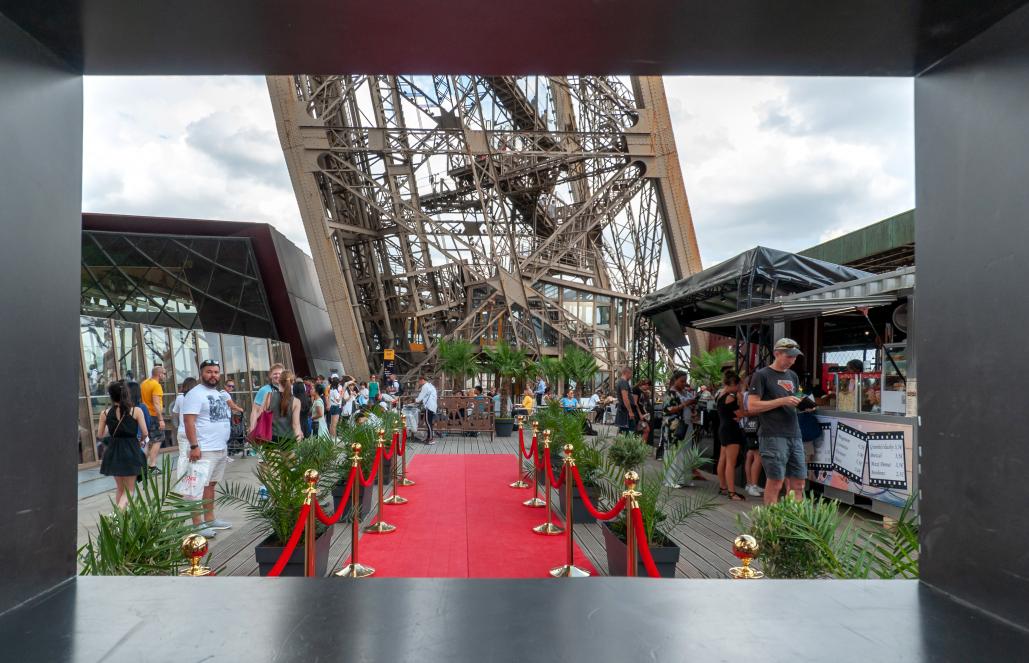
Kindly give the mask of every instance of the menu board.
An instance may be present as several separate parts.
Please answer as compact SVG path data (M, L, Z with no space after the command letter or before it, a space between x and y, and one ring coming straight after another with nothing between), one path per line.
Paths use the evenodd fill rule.
M808 464L809 468L813 470L832 470L832 422L826 421L821 421L822 436L820 440L815 440L814 445L814 453L811 460Z
M881 487L907 489L907 475L904 434L900 432L872 432L866 434L868 448L869 470L869 485Z
M841 422L837 426L835 442L832 453L832 464L834 469L856 483L861 484L864 471L867 447L866 434Z

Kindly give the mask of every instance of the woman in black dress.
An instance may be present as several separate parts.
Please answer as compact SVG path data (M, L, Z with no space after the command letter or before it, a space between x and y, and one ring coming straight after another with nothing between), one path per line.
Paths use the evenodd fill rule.
M735 467L745 438L737 416L740 410L740 380L735 372L726 372L723 382L724 387L716 402L719 418L719 434L721 449L717 470L721 491L733 501L744 501L745 497L735 492Z
M133 405L127 385L124 381L116 381L107 386L112 405L100 414L97 435L99 440L108 435L107 448L102 459L100 471L104 475L113 476L116 482L116 503L119 508L124 508L128 500L127 495L134 491L136 479L148 462L142 450L140 439L145 444L148 439L148 432L145 418L141 409Z

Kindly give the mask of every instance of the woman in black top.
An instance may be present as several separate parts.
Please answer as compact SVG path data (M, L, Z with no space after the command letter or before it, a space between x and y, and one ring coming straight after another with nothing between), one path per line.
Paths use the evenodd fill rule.
M721 449L717 470L721 492L727 495L733 501L744 501L745 497L735 492L735 471L737 459L744 442L744 435L738 421L738 414L740 410L740 383L738 375L733 372L726 372L723 382L724 388L716 402L719 418L719 434Z
M142 450L140 439L147 440L148 432L145 418L141 409L133 405L127 385L124 381L115 381L108 386L108 392L113 405L100 413L97 436L99 440L107 437L106 451L103 456L100 470L102 474L115 477L116 485L116 503L119 508L124 508L128 501L127 495L134 491L136 479L148 462Z
M293 396L300 401L300 423L302 432L305 438L310 437L312 433L311 408L311 400L308 394L306 385L302 382L294 382L292 389Z

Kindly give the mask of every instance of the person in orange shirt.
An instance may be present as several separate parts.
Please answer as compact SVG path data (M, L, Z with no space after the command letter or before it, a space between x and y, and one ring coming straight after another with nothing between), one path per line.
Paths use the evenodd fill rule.
M142 400L141 405L146 407L151 417L151 422L156 421L158 425L149 431L149 444L146 451L148 465L151 473L161 473L157 466L157 458L164 439L166 428L163 413L163 389L161 383L165 378L167 373L165 368L161 365L157 365L152 369L151 376L140 385Z
M522 407L526 410L527 414L531 415L531 414L536 402L531 389L526 387L524 394L522 403Z

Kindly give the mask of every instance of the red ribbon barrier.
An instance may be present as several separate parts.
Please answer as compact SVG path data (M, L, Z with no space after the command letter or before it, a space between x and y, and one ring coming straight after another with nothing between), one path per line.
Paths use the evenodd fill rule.
M381 447L377 447L375 459L367 480L364 477L363 473L358 466L358 470L360 474L359 479L361 486L365 487L369 487L373 484L378 471L383 454L383 451Z
M306 521L308 517L311 506L308 504L304 504L301 509L300 514L289 541L279 558L269 573L267 577L275 577L279 576L285 567L297 546L301 537L304 533Z
M520 433L520 442L521 452L523 456L526 460L532 459L536 455L537 447L537 440L535 436L532 439L529 449L527 451L524 445L524 440L521 436L521 430Z
M590 501L585 489L577 465L572 469L579 493L584 505L589 513L596 519L604 521L610 520L617 516L625 506L626 502L626 498L622 497L614 506L611 510L604 512L598 512Z
M562 464L562 468L558 478L555 479L552 470L552 462L549 454L545 454L545 460L546 470L549 476L551 487L559 489L561 488L566 477L566 466Z
M388 451L384 453L384 458L388 461L392 459L396 452L397 448L397 436L395 432L391 441L391 443Z
M315 501L316 512L316 516L322 524L329 526L333 525L341 519L344 510L349 503L348 499L353 486L356 474L352 466L349 476L346 488L338 507L335 512L331 517L325 515L325 514L319 502Z
M649 576L654 578L661 577L652 557L647 540L645 529L640 509L638 507L631 510L631 525L635 530L635 541L640 557Z

